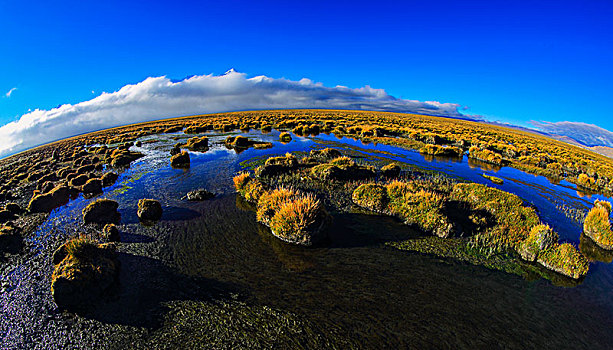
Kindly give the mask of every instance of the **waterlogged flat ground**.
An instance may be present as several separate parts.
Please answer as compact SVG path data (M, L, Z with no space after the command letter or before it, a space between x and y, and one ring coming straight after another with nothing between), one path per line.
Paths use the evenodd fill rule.
M0 326L3 348L250 348L254 347L309 348L559 348L609 348L613 341L613 268L609 263L594 261L586 278L575 288L558 287L545 280L527 281L518 276L444 259L394 249L380 243L420 236L392 218L347 213L336 215L329 239L322 247L306 249L282 243L255 221L255 215L233 192L231 176L243 168L240 163L258 157L322 147L337 147L369 160L394 159L424 170L438 171L515 193L536 207L542 220L558 230L562 240L580 244L581 226L560 212L561 205L585 211L598 196L579 193L571 183L552 184L549 180L510 168L484 169L465 160L426 159L417 152L324 135L313 138L295 137L289 144L280 144L276 130L266 135L254 130L248 136L275 143L273 148L265 150L249 149L239 154L215 144L205 153L190 152L192 161L190 170L171 169L168 152L183 134L154 135L141 139L143 146L133 148L147 155L134 163L103 196L119 201L122 216L120 256L121 270L119 286L96 311L81 316L58 312L50 296L51 252L67 238L83 229L80 212L92 199L78 198L53 213L27 243L30 252L3 269ZM141 225L136 216L136 204L139 198L160 199L165 211L161 221L151 227ZM193 204L180 199L187 191L203 187L218 194L215 199ZM505 179L504 185L495 185L481 176L484 172ZM608 254L598 251L600 260L608 261ZM226 137L209 135L213 143Z

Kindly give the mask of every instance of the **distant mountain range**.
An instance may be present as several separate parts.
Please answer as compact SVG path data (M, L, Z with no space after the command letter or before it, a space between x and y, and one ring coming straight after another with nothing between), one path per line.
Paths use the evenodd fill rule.
M590 147L598 146L613 147L613 133L596 125L579 122L570 122L566 121L558 122L539 122L533 121L532 123L537 129L546 133L562 136L565 136L583 145Z
M582 147L590 149L595 152L613 158L613 133L596 125L579 122L571 122L567 121L557 122L542 122L532 121L531 124L535 126L536 130L525 128L520 128L540 133L555 139Z
M529 128L506 123L494 122L490 122L482 120L475 120L489 124L512 128L542 135L564 142L588 149L611 158L613 158L613 133L596 125L578 122L540 122L532 121L531 123L536 128ZM475 119L465 118L469 121Z

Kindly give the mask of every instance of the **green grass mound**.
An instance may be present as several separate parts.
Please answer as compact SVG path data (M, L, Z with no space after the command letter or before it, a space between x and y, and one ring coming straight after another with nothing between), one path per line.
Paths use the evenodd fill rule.
M504 191L479 184L473 183L460 183L455 185L451 195L452 200L463 202L468 204L472 210L484 210L493 216L498 224L496 229L483 234L478 238L483 243L491 246L495 246L505 249L516 250L519 244L528 238L531 228L540 224L540 220L533 208L524 206L522 199L515 195Z
M434 192L422 190L406 193L400 198L396 198L390 202L390 211L410 224L415 224L422 230L426 232L430 232L441 238L449 237L454 232L454 227L447 216L443 213L443 209L445 202L444 196Z
M311 177L324 181L333 180L339 181L340 180L359 180L369 178L375 176L376 172L372 166L365 166L356 164L350 157L345 156L341 156L333 159L326 163L315 166L311 169L310 173Z
M565 244L556 244L540 253L537 259L539 263L547 268L575 279L581 278L587 274L589 267L589 262L575 247L567 243Z
M432 144L427 144L418 150L420 153L430 155L436 156L453 157L462 157L464 151L458 147L447 146L449 147Z
M352 194L352 198L353 202L361 207L377 212L384 212L387 208L389 202L389 198L385 187L377 184L370 183L368 184L363 184L356 188Z
M557 243L559 238L557 233L552 230L548 225L540 224L533 227L530 231L528 238L519 245L518 252L524 260L534 262L539 254L541 252L552 247Z

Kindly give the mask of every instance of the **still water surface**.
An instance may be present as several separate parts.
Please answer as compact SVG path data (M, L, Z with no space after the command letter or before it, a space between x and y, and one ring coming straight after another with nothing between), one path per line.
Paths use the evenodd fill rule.
M223 140L225 136L210 134L211 149L205 153L191 152L191 168L186 171L169 167L168 152L177 139L189 137L182 134L153 135L141 139L143 145L132 149L146 153L145 157L135 162L103 196L119 201L122 218L122 240L145 245L148 239L163 239L167 242L164 253L172 267L183 275L214 280L240 287L250 302L296 313L325 329L358 340L364 347L509 348L609 348L613 342L613 268L606 262L592 262L588 276L574 288L557 287L545 280L527 281L517 276L444 259L396 250L380 243L414 234L404 225L391 218L353 214L337 214L327 243L320 247L306 249L285 244L271 236L266 228L256 223L255 216L233 192L232 177L242 169L241 162L256 157L329 147L361 153L367 160L379 157L402 162L421 169L442 172L451 176L489 185L516 194L538 209L541 219L559 231L562 240L579 245L581 226L560 213L556 206L565 205L572 208L587 209L593 200L602 196L581 194L570 182L553 183L541 176L529 175L513 168L485 169L466 160L427 159L418 152L385 145L364 144L360 141L328 135L307 138L295 136L289 144L279 143L277 130L268 134L252 131L243 135L274 143L274 148L263 150L248 149L238 154L214 142ZM79 198L53 213L33 240L43 246L50 230L68 236L73 229L72 223L91 199ZM160 200L164 208L162 220L152 227L132 229L139 226L134 207L140 198L154 198ZM198 203L180 201L185 192L203 187L218 194L215 199ZM499 186L482 177L483 172L505 179L504 184Z

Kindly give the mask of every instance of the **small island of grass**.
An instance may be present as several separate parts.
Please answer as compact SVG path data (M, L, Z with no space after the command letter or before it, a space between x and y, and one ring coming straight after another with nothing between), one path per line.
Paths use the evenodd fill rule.
M422 251L421 243L431 246L426 250L434 255L450 256L504 270L533 269L529 264L535 262L544 268L574 279L586 276L589 266L587 259L572 245L558 243L558 235L548 226L542 223L534 209L528 206L516 195L480 184L457 182L438 176L411 176L398 179L389 179L385 174L387 165L380 170L366 164L358 164L350 157L335 154L336 158L317 157L317 155L335 152L331 149L299 158L291 154L280 157L272 157L256 170L257 179L246 173L242 173L233 178L237 191L249 201L256 204L258 221L271 227L274 235L287 241L288 231L301 232L298 227L286 224L284 232L271 218L280 212L279 218L294 217L300 208L317 208L316 213L323 209L312 196L302 197L304 202L295 202L301 191L307 191L327 198L326 203L331 203L334 211L348 210L347 202L369 211L397 217L425 234L456 242L451 245L430 240L415 240L409 244L395 242L392 246L402 249ZM507 256L491 264L491 255ZM455 246L456 253L450 254L447 250ZM478 258L463 258L467 253ZM269 186L276 189L268 191Z

